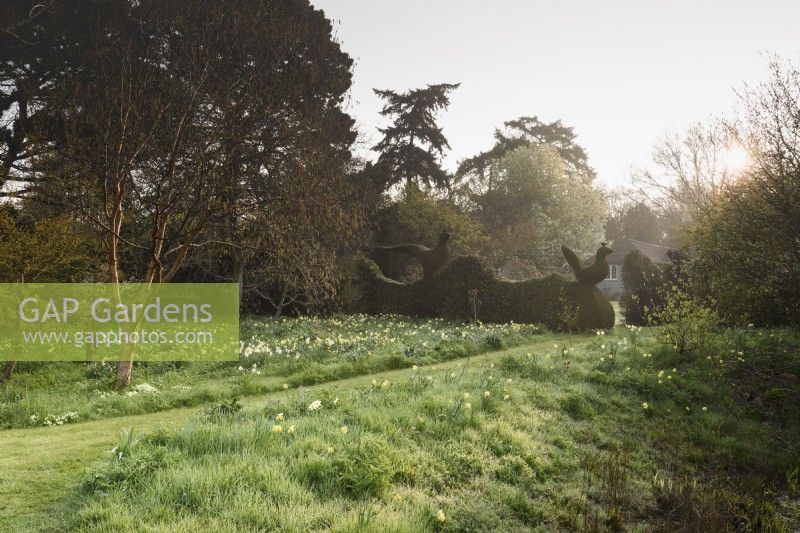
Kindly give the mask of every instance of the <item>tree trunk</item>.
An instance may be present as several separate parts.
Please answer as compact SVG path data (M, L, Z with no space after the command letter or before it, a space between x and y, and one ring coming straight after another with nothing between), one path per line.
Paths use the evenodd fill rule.
M114 210L111 218L112 222L111 227L112 231L108 234L108 269L109 283L114 284L114 294L115 304L120 303L121 299L119 288L120 279L119 275L118 258L119 237L123 219L122 206L122 198L124 191L123 183L117 182L115 193L115 201ZM132 361L118 361L116 370L117 374L116 381L116 387L121 389L127 387L130 383L130 378L133 365Z
M286 302L286 298L288 293L288 283L284 288L279 301L276 306L276 310L273 318L280 318L281 314L282 314L282 310Z
M122 389L127 388L130 384L131 375L133 366L133 361L119 361L117 364L117 375L115 385L118 389Z
M246 260L242 251L237 250L235 253L236 258L235 263L233 270L232 281L238 283L239 299L240 305L241 305L243 293L243 282L246 265L245 267Z
M166 216L162 213L157 213L157 220L152 239L151 256L144 282L148 288L157 280L160 282L162 278L162 266L160 262L166 228ZM134 346L130 346L128 355L125 360L119 361L117 365L117 375L115 384L118 389L123 389L129 386L130 382L133 365L133 358ZM112 274L115 280L118 292L119 281L116 258L115 257L113 263L115 268ZM121 300L117 291L117 302ZM139 324L135 325L138 329Z
M17 364L17 361L8 361L5 365L2 378L0 381L4 382L10 380L13 372Z

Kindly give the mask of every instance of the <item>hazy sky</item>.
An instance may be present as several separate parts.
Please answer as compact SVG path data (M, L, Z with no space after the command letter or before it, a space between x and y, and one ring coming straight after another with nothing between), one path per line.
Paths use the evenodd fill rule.
M493 130L504 121L523 115L536 115L546 121L560 119L575 130L601 180L611 186L628 183L630 166L648 162L654 140L666 130L681 130L693 122L731 110L735 103L734 89L766 78L766 54L775 53L795 59L800 52L800 0L612 0L559 1L521 0L311 0L336 22L336 33L344 48L356 61L351 110L370 144L377 143L380 102L372 92L373 87L400 90L443 82L461 82L440 122L452 148L444 163L451 170L459 160L491 147Z

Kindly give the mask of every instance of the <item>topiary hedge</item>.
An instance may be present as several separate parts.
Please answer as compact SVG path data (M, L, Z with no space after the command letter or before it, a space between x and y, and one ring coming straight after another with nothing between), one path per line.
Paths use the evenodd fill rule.
M401 283L384 276L372 260L361 259L358 266L357 279L361 295L358 310L373 314L386 313L464 320L477 319L484 322L540 323L552 329L572 331L613 327L615 318L613 308L607 298L598 288L581 285L558 274L524 281L500 281L478 257L460 257L452 261L433 277L409 283Z

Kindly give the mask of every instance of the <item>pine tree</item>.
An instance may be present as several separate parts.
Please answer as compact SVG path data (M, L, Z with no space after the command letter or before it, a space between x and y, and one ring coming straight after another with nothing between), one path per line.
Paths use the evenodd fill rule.
M447 188L451 177L440 165L440 158L445 149L449 149L449 145L436 121L437 112L447 108L449 104L448 93L457 88L460 84L437 84L401 93L389 90L373 90L386 102L380 113L385 116L394 118L393 125L379 130L385 135L382 140L372 148L381 153L375 166L379 169L383 187L388 188L403 181L407 184L415 183Z

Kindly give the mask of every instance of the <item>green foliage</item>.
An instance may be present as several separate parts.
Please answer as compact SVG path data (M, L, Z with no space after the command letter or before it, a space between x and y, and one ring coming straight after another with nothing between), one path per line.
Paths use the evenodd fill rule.
M233 416L203 417L205 409L176 410L145 416L0 432L6 505L16 512L0 514L0 530L239 530L428 531L499 530L604 531L617 528L662 531L796 530L799 450L785 444L799 441L800 339L793 330L747 328L710 333L710 346L684 358L670 346L660 346L652 328L642 328L633 347L626 328L595 335L539 337L540 342L459 362L432 358L444 332L447 347L463 334L480 345L499 332L489 325L452 326L438 320L416 321L358 316L332 319L253 321L245 324L245 334L260 333L248 352L266 372L246 375L268 385L278 364L294 365L294 355L325 361L319 347L334 343L330 356L337 360L355 358L380 374L324 385L275 391L269 395L241 400L244 407ZM62 405L72 397L55 387L60 380L79 381L66 364L26 384L27 395L40 389ZM196 387L224 379L207 366L192 374L188 365L170 370L175 381L158 383L161 391L189 383ZM400 356L407 347L419 367L384 373L383 360L366 354L385 349ZM113 440L121 428L136 426L116 447ZM86 396L94 381L76 387ZM0 406L17 401L2 397ZM307 410L318 399L320 409Z
M332 302L338 282L337 257L361 246L371 207L370 191L354 175L351 148L356 138L353 118L342 109L352 82L352 58L342 51L331 21L307 0L273 2L213 1L195 5L147 0L27 5L17 0L4 6L1 26L18 30L0 34L4 59L1 69L0 128L0 197L13 197L44 212L68 213L72 224L99 238L92 244L110 263L101 273L118 269L124 281L143 280L153 274L155 280L244 281L243 300L274 300L276 311L303 303L317 311Z
M382 210L378 215L379 231L375 239L382 244L417 243L432 247L437 242L442 231L448 231L451 236L449 244L452 255L490 255L492 248L492 243L479 222L472 216L459 210L451 201L434 197L431 193L412 184L405 186L398 200ZM391 257L381 257L382 266L393 279L413 279L421 277L414 269L420 268L413 258L391 253Z
M91 257L87 253L88 244L82 236L75 232L73 222L65 217L42 218L35 221L26 221L4 209L0 209L0 282L59 282L82 281L88 274L92 265Z
M705 209L695 215L695 220L687 232L693 255L690 261L693 292L716 301L718 312L730 323L740 325L751 323L762 325L800 324L800 145L800 108L797 104L800 93L800 65L795 61L773 59L770 63L770 77L764 82L741 94L741 117L733 126L734 139L746 150L751 162L735 183L728 187Z
M466 178L480 182L487 180L487 169L491 180L490 166L492 162L521 147L545 145L554 148L564 163L571 178L589 182L596 178L596 173L588 163L588 157L584 148L577 144L573 128L563 125L560 120L549 123L543 122L537 117L522 116L517 119L504 122L507 131L495 130L495 144L492 149L467 159L460 164L456 174L462 179Z
M775 417L774 404L764 404L756 370L768 368L789 388L800 384L797 367L798 339L792 332L748 330L713 334L714 354L723 346L742 348L748 364L733 358L722 363L702 357L683 360L659 383L659 372L672 348L659 351L651 330L643 330L637 347L615 352L616 367L597 363L605 344L624 342L626 330L588 337L565 337L555 357L550 343L487 357L479 364L450 363L376 376L340 384L274 394L234 419L194 420L185 429L158 430L124 453L92 467L77 502L78 511L72 528L90 530L147 528L217 530L230 526L243 530L313 530L424 531L503 530L606 531L636 529L659 531L732 531L738 528L786 532L796 529L792 511L798 451L784 443L798 439L796 420L800 402L784 400L787 416ZM544 380L523 373L533 359L559 366ZM740 401L741 386L758 401ZM307 410L313 400L322 400L319 410Z
M640 326L650 324L649 320L654 319L653 313L664 305L665 300L669 287L665 274L647 257L638 250L632 248L625 256L622 269L622 275L625 291L620 303L627 324Z
M243 407L238 398L234 397L228 400L225 400L215 405L208 407L205 411L205 417L211 420L215 420L233 416L240 412Z
M774 211L771 203L762 198L763 192L755 189L755 185L741 184L721 199L689 229L688 236L693 252L688 265L693 292L716 301L716 308L727 322L739 325L751 323L759 325L773 325L800 322L800 262L796 259L797 243L793 231L785 228L786 222L778 220L783 216Z
M392 313L425 317L437 317L468 321L474 319L471 292L477 290L477 317L484 322L541 323L554 330L578 330L611 328L614 324L614 310L607 298L595 287L583 286L554 273L547 277L519 282L504 281L497 279L480 259L473 257L462 257L451 261L436 277L407 284L400 283L383 276L375 263L364 259L359 266L362 299L360 309L368 313Z
M530 262L543 270L559 268L563 263L560 245L566 244L580 253L595 250L603 234L606 205L602 192L592 186L591 182L570 177L556 149L548 146L523 146L492 162L490 171L494 177L485 189L471 194L471 200L476 206L476 216L484 225L504 258L513 256Z
M664 224L656 212L645 202L625 203L615 212L611 213L605 225L605 237L609 242L624 239L632 239L657 244L661 243L664 232Z
M663 305L656 310L647 312L648 322L662 325L657 331L663 342L671 346L681 354L705 347L709 339L709 333L718 327L720 323L719 316L711 309L677 288L673 288Z
M372 148L381 153L375 166L384 189L404 181L409 185L415 183L443 188L451 181L448 173L440 167L439 160L443 152L449 145L440 128L435 121L435 116L438 111L447 108L449 104L449 94L460 85L443 83L430 85L424 88L414 89L401 93L389 90L373 90L377 95L385 100L385 104L381 111L382 115L394 118L394 123L381 131L385 137Z
M585 397L581 395L570 395L565 401L563 405L564 410L575 420L584 420L593 418L595 416L596 412L591 403L589 403Z

